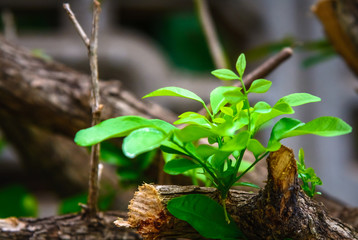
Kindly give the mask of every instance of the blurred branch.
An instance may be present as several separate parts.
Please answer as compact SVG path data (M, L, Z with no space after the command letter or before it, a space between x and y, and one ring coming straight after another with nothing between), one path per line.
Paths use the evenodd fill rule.
M216 68L220 69L228 67L225 58L223 49L218 39L217 33L216 33L209 10L206 0L195 0L195 2L200 21L206 37L212 57L214 61Z
M17 38L16 27L14 16L12 12L8 9L3 9L2 14L1 12L4 29L4 35L7 40L14 40Z

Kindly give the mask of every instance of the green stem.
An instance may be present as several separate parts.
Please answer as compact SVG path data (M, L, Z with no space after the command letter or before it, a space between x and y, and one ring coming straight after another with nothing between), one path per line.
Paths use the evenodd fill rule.
M230 224L230 220L228 216L226 205L226 198L222 198L224 199L221 199L221 203L223 207L224 211L225 219L228 224Z
M244 175L250 170L261 160L269 153L268 151L264 153L261 157L257 158L253 164L252 164L243 172L236 178L235 177L235 181L231 184L233 184L239 180L240 180L243 175Z

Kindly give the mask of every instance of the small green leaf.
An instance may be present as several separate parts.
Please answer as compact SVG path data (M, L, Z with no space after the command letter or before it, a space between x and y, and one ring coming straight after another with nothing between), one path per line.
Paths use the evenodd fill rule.
M198 113L194 112L187 112L185 113L180 115L179 118L181 118L173 123L176 124L194 124L199 125L205 127L211 128L211 124L208 119L204 116Z
M304 125L294 129L292 131L288 132L282 136L284 138L302 135L311 134L327 137L337 136L347 134L351 132L352 131L352 127L342 120L342 119L334 117L328 116L324 116L326 117L320 117L313 120L309 122Z
M232 152L236 150L240 151L240 150L244 149L247 145L248 139L249 141L250 133L247 131L242 131L233 137L233 139L223 145L220 149L220 150L224 151L228 151Z
M131 133L124 139L122 147L123 148L123 152L127 157L132 158L133 158L139 154L152 150L159 147L164 140L166 139L167 135L157 129L153 128L143 128L136 130Z
M214 76L221 80L227 81L234 80L238 80L239 78L234 72L228 69L218 69L211 72Z
M203 144L201 145L199 145L196 150L197 153L201 158L206 160L209 157L215 154L218 150L217 148L209 145Z
M254 81L253 82L250 87L248 91L248 92L255 93L264 93L268 91L272 84L272 82L265 79L258 79Z
M242 77L244 74L244 73L246 66L246 59L244 54L242 52L238 58L236 64L236 69L240 76Z
M265 152L266 152L266 148L257 140L255 139L250 139L248 143L248 145L247 147L249 151L251 151L256 158Z
M241 232L237 227L234 221L231 220L229 225L226 221L223 207L218 203L206 196L198 194L191 194L176 198L169 201L167 207L170 213L176 217L187 222L195 228L202 236L206 238L219 239L237 239L243 236Z
M233 112L232 108L228 107L222 107L221 106L220 111L226 115L233 117Z
M243 160L242 160L238 171L241 172L243 172L249 168L252 164L253 163ZM247 172L250 172L254 170L254 167L253 167Z
M221 118L217 118L213 119L213 122L219 124L225 123L227 121L225 119Z
M282 98L277 102L279 103L284 102L291 106L292 107L301 105L314 102L318 102L322 100L320 98L310 94L306 93L293 93Z
M234 96L240 95L244 96L243 95L241 92L241 88L232 86L222 86L215 88L210 94L210 102L212 109L214 115L217 114L221 107L225 105L228 101L225 97L225 94L229 92L233 92L233 91L237 94Z
M192 161L188 159L182 158L178 159L174 159L167 162L164 167L164 171L169 174L174 175L175 175L181 174L187 171L192 169L199 168L200 166L200 164L195 163Z
M203 104L204 107L205 105L205 103L199 96L192 92L188 90L178 87L165 87L154 91L148 94L141 98L145 98L159 96L173 96L191 99L199 102Z
M234 186L239 186L250 187L258 189L259 189L261 188L257 185L249 182L238 182L233 185Z
M271 112L272 109L270 105L267 103L263 101L260 101L256 103L254 107L254 111L258 113L267 113Z

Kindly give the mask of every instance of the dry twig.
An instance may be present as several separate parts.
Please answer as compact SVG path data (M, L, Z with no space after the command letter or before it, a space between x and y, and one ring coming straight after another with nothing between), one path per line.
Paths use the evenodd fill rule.
M99 87L98 80L98 63L97 59L98 37L98 29L99 15L101 11L101 7L99 2L97 0L93 0L93 17L91 37L90 40L77 20L71 9L69 4L64 4L63 6L88 50L89 61L90 65L91 72L92 94L92 126L98 124L100 120L101 111L103 107L100 103ZM89 190L88 199L88 207L86 211L89 217L94 217L97 213L97 207L99 187L99 161L100 143L92 146L91 150L90 165Z

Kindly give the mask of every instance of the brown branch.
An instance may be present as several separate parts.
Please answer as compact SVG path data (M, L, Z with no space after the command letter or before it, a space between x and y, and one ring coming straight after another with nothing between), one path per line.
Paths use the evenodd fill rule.
M63 6L64 9L66 10L67 14L75 27L79 35L83 41L87 48L89 48L90 44L90 41L83 29L79 23L71 9L69 4L68 3L64 3Z
M99 123L101 114L102 106L100 103L99 87L98 74L97 47L98 49L98 26L99 16L101 9L100 3L96 0L93 0L93 15L92 30L89 49L89 59L91 72L92 92L92 126L93 126ZM100 144L92 145L91 152L89 184L88 203L88 212L90 217L94 217L97 212L97 206L99 191L99 174L98 170L100 149Z
M211 54L212 57L214 61L216 68L220 69L221 68L228 68L227 63L225 60L224 52L220 43L217 36L208 7L207 2L206 0L195 0L195 2L200 21L206 37Z
M99 17L101 10L100 4L97 0L93 0L93 17L91 37L89 40L81 26L78 22L75 16L71 10L69 4L64 4L63 6L74 25L77 31L81 37L86 46L88 50L89 61L91 72L92 94L92 126L98 124L100 121L101 112L103 107L100 103L99 85L98 76L98 61L97 57L98 39L98 27ZM99 162L100 144L96 144L91 147L90 164L89 182L88 205L86 211L89 217L94 217L97 212L97 207L99 187L99 175L98 168Z
M248 89L253 81L256 79L262 78L268 75L286 60L292 56L293 52L292 48L287 47L283 49L278 53L272 57L267 60L253 71L247 75L245 76L243 80L246 88ZM200 114L205 115L207 111L203 108L197 112ZM237 82L234 86L240 87L241 86L241 82ZM211 103L207 104L208 109L212 108L211 107L210 104Z

